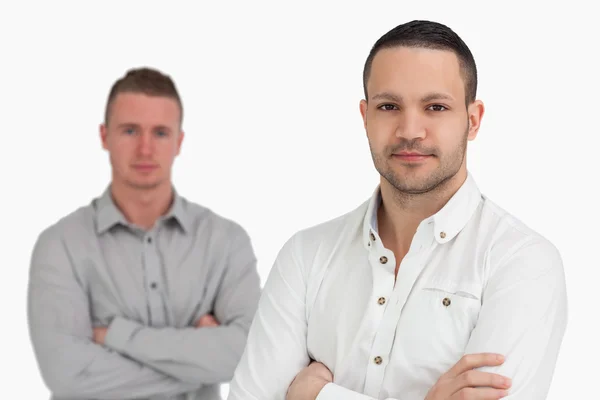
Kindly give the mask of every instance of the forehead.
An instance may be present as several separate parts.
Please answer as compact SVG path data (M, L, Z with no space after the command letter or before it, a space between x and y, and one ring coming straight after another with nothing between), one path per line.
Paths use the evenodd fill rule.
M174 99L164 96L152 96L142 93L124 92L116 95L110 107L110 118L116 122L142 122L146 124L163 124L178 123L180 112L178 103Z
M367 87L370 98L379 92L391 92L404 96L420 96L425 93L432 92L446 92L450 94L456 99L464 99L464 82L462 78L458 57L452 51L405 47L394 47L380 50L373 59Z

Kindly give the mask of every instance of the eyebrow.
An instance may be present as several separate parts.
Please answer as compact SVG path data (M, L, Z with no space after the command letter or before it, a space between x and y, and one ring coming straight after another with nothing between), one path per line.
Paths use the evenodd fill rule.
M137 124L133 123L121 123L117 125L117 128L126 128L133 127L137 128L141 127Z
M427 94L421 98L421 102L424 103L429 102L435 100L448 100L453 101L454 97L446 93L438 92L433 92ZM402 103L403 101L402 97L398 95L388 92L383 92L374 95L371 99L372 101L378 100L383 100L392 101L398 103Z
M117 128L127 128L132 127L138 129L140 128L140 125L135 123L130 123L124 122L126 123L121 123L117 125ZM158 125L153 127L153 130L162 130L169 131L170 133L171 129L168 127L163 125Z

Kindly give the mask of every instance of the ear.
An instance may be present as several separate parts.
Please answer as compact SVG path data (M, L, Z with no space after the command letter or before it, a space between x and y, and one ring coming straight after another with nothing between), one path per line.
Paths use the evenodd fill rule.
M368 105L367 101L363 99L363 100L360 101L360 105L359 106L361 115L363 120L363 124L366 131L367 125L367 113Z
M107 134L108 134L106 125L104 123L102 125L101 123L99 130L100 132L100 136L103 149L108 150L107 139Z
M468 112L469 127L468 136L468 140L474 140L478 133L485 110L483 102L479 100L476 100L468 106L467 112Z
M182 144L185 134L183 130L181 130L177 139L177 148L176 155L179 155L180 153Z

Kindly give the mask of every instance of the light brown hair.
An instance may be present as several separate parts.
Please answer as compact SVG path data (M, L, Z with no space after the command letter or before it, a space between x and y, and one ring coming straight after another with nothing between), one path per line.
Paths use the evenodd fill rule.
M151 96L160 96L174 99L178 103L180 110L180 122L183 122L183 106L178 91L174 82L170 76L165 74L158 70L147 67L143 67L128 70L125 75L116 81L110 89L105 111L105 124L108 124L111 104L119 93L139 93Z

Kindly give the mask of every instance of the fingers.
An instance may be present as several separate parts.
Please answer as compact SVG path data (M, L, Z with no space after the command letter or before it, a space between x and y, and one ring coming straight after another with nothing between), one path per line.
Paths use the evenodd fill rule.
M477 368L487 366L496 366L500 365L504 362L504 358L502 355L494 353L478 353L474 354L468 354L463 356L449 371L444 374L446 378L454 378L467 371Z
M208 314L203 316L197 321L196 327L200 328L203 327L214 327L219 326L218 322L212 315Z
M475 388L478 389L484 389L480 387L504 390L509 389L512 383L510 379L500 375L476 370L469 370L460 375L449 383L449 389L451 394L454 394L462 390Z
M450 397L450 400L495 400L500 399L508 395L508 391L499 389L489 388L465 388Z
M512 383L510 379L501 375L478 370L477 368L489 366L498 366L504 363L504 356L494 353L476 353L465 355L449 370L441 377L428 395L428 399L476 400L499 399L508 395L507 390L511 387Z

